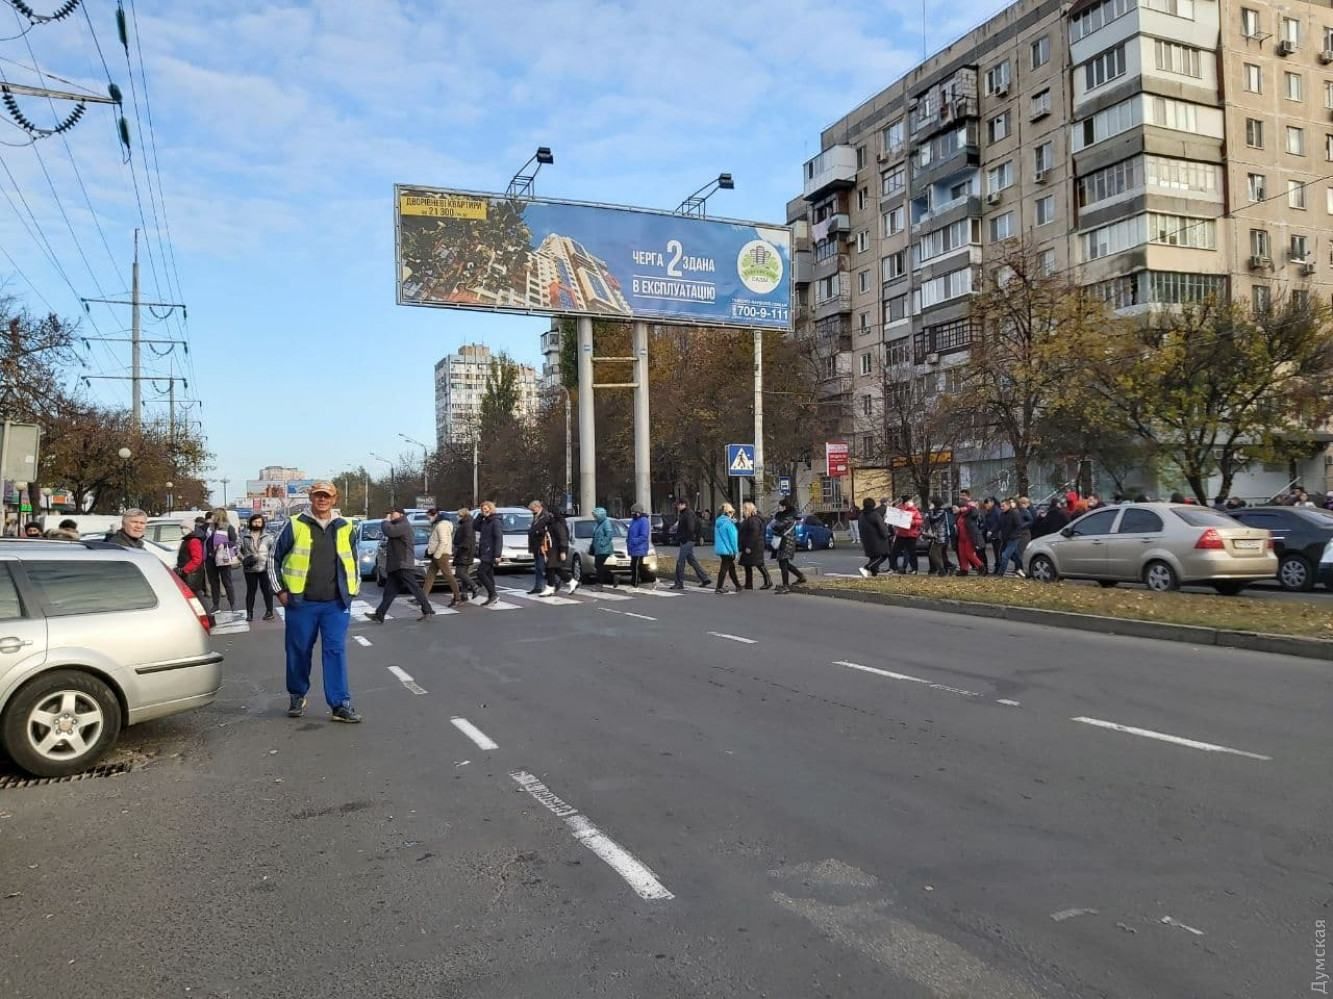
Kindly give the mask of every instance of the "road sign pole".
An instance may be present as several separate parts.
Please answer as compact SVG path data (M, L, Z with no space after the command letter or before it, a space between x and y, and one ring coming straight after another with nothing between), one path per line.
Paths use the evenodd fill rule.
M646 322L634 322L633 327L633 352L635 360L634 419L635 491L637 504L649 515L653 509L651 499L649 376L648 351L648 327Z
M756 504L763 494L764 474L763 424L763 381L762 377L763 335L762 330L755 328L753 332L754 366L754 483L753 492Z
M577 338L579 409L580 477L580 516L590 516L596 504L596 457L592 321L590 317L576 318Z

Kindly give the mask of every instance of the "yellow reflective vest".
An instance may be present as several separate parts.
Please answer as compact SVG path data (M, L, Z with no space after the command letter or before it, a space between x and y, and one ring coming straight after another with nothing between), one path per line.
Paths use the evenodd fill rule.
M290 520L293 544L282 563L281 575L284 588L290 593L298 596L304 593L310 566L312 546L312 531L310 525L300 517ZM359 590L360 576L352 540L353 526L345 521L335 532L336 551L346 576L348 595L355 596Z

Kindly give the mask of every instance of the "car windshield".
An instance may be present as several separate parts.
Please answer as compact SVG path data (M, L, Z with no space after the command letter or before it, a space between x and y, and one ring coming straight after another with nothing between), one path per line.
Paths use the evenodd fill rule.
M1220 512L1199 507L1178 507L1171 507L1172 512L1187 524L1196 527L1235 527L1238 522L1230 516Z
M362 541L376 541L382 539L382 528L381 523L368 521L361 524L360 531L360 536Z
M417 545L424 545L429 542L432 529L429 525L414 525L414 543Z
M1295 512L1315 522L1321 527L1329 527L1333 526L1333 510L1315 507L1317 508L1296 508Z
M521 512L501 512L497 514L501 519L503 532L507 534L515 534L519 533L526 534L531 526L533 518L530 512L525 511Z

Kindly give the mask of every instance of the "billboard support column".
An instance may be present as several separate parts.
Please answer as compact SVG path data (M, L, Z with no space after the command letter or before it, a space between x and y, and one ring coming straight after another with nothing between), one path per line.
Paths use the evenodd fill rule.
M649 368L648 359L648 328L646 322L638 321L633 324L633 352L635 360L634 421L635 500L645 513L651 514L653 509L651 499L650 440Z
M753 330L754 358L754 501L758 504L763 496L764 486L763 403L762 359L763 355L763 331L757 328Z
M596 504L596 460L592 318L584 316L576 318L578 358L580 474L580 500L579 515L590 516Z

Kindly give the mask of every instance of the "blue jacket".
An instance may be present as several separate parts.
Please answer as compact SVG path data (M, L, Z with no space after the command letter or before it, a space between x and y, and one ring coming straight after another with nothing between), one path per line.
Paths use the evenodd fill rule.
M602 507L596 507L593 512L595 523L592 536L591 551L594 556L601 555L610 555L614 554L613 537L613 529L606 510Z
M738 532L735 522L728 516L719 513L714 526L714 549L716 554L720 556L734 556L738 554Z
M647 515L642 514L634 516L628 528L628 555L642 557L648 555L651 544L651 520Z

